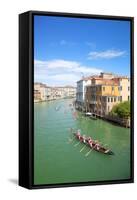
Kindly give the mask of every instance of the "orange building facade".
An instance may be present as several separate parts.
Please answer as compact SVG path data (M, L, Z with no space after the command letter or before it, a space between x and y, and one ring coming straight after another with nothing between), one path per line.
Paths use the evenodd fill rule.
M97 77L92 79L91 84L91 85L86 86L85 99L85 109L87 112L91 112L97 114L101 116L109 114L110 111L112 110L113 106L121 102L130 100L130 81L128 77L120 77L109 74L106 74L102 73L101 75Z

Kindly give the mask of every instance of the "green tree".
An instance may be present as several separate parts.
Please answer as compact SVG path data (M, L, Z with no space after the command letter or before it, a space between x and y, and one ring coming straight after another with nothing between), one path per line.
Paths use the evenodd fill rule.
M120 103L114 106L111 111L110 113L111 115L116 116L123 118L129 118L130 116L130 101L126 101L121 103Z

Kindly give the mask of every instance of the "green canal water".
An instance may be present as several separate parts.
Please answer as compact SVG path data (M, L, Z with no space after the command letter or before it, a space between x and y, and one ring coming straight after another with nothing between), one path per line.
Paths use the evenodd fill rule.
M130 178L130 130L110 123L99 119L95 120L84 117L81 113L76 111L77 113L77 119L74 115L69 104L72 103L72 99L62 99L64 100L59 100L34 104L34 184L45 184L66 183L79 182L111 180L127 179ZM98 140L102 143L106 145L111 148L115 155L105 155L95 151L91 151L89 155L85 156L90 149L86 147L82 150L84 144L78 144L78 141L75 139L70 143L71 134L69 128L80 129L82 134L84 134ZM59 110L55 109L59 106Z

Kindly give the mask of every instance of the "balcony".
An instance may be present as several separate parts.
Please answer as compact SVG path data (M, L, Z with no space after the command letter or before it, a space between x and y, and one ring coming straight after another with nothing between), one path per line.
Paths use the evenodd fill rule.
M91 104L96 104L98 103L94 100L93 102L93 100L88 102Z

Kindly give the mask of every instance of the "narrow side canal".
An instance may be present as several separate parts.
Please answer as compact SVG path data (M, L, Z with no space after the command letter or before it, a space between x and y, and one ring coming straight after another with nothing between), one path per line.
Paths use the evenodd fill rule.
M130 130L110 123L102 120L101 119L95 120L82 116L82 114L71 107L70 105L74 99L63 99L54 101L38 103L34 104L34 184L42 184L65 183L79 182L111 180L128 179L130 176ZM110 148L116 154L112 156L99 153L100 152L91 151L89 155L85 156L89 150L88 146L84 148L83 144L77 144L77 139L70 143L70 137L72 136L70 132L70 128L80 129L82 134L84 134L98 140Z

